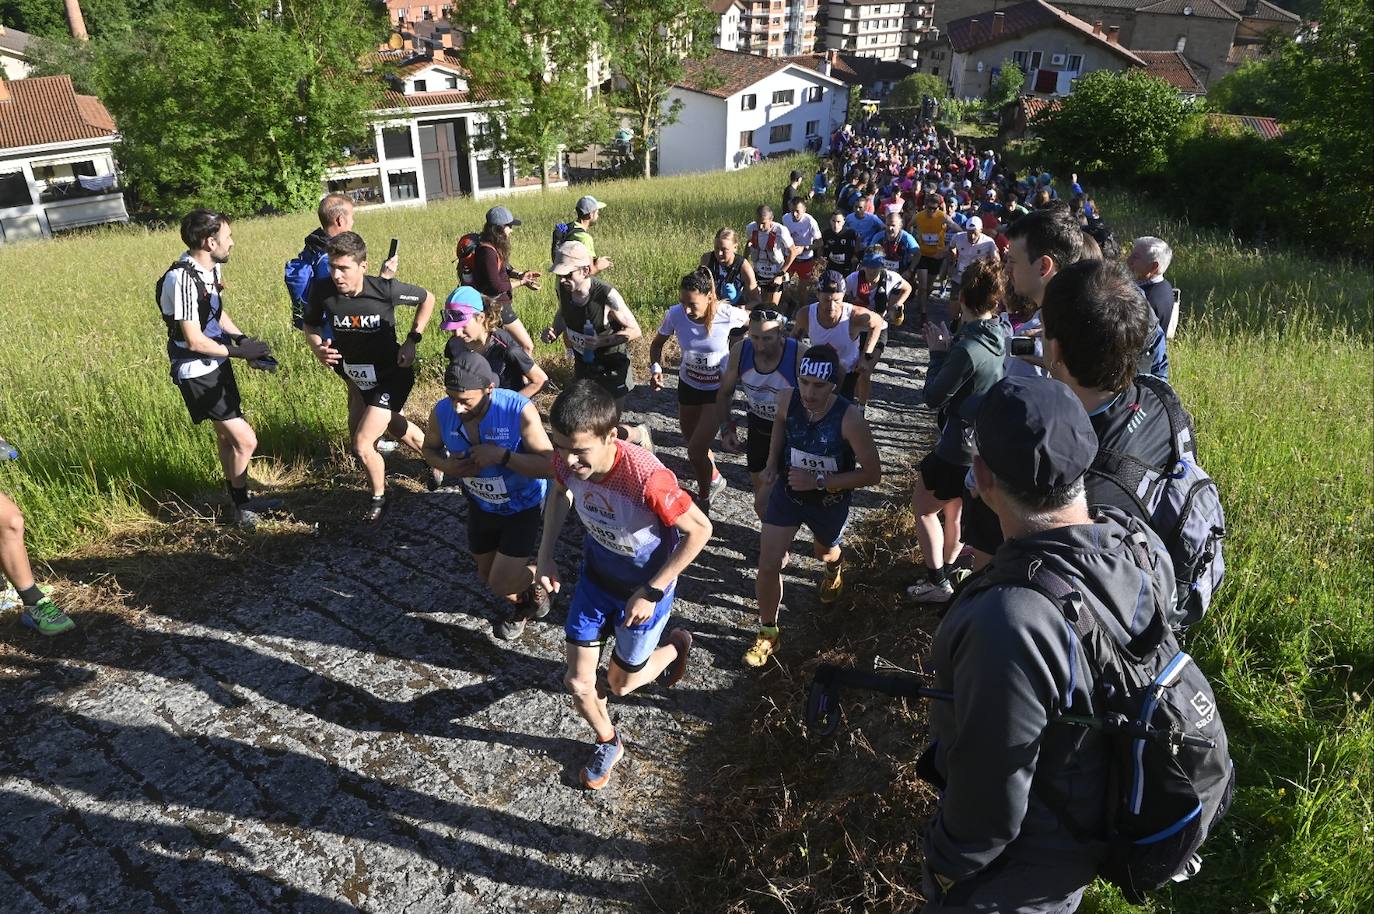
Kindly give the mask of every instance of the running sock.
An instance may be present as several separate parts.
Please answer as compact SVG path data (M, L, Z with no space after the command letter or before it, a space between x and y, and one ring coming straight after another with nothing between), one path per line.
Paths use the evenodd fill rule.
M763 624L760 625L760 629L761 633L767 636L775 638L779 635L780 630L778 625L776 623L771 625Z
M46 596L36 582L28 588L17 591L25 606L30 607L35 606Z
M939 586L948 583L948 566L934 569L927 568L928 579L931 584Z
M599 739L596 741L598 745L604 745L614 743L618 740L618 729L614 734L612 738L608 740L601 740Z
M240 507L249 501L249 495L247 486L236 487L231 484L227 486L232 500L235 507Z

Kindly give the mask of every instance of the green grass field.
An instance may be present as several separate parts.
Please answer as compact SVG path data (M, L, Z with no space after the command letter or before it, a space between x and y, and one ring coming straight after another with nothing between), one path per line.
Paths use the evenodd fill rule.
M1178 251L1169 277L1184 291L1184 323L1171 349L1175 383L1197 422L1203 464L1219 481L1229 520L1227 585L1190 645L1219 688L1240 774L1240 791L1226 829L1210 844L1202 877L1162 897L1155 910L1189 912L1360 912L1374 909L1374 718L1368 702L1374 683L1374 488L1374 324L1369 270L1279 251L1257 252L1170 219L1146 204L1102 193L1097 197L1120 240L1146 233L1168 238ZM156 276L182 251L174 232L116 228L47 243L0 249L0 434L21 448L23 460L0 468L0 483L27 511L32 547L49 557L100 539L172 494L190 498L220 485L209 429L192 427L166 372L162 326L151 297ZM280 269L313 225L311 215L238 222L226 302L243 329L272 341L284 369L274 376L242 372L246 409L261 438L258 477L296 477L335 453L344 425L342 388L313 359L290 328ZM596 233L599 251L617 260L610 274L651 335L661 311L676 298L676 284L722 224L742 228L756 203L779 196L788 162L730 175L613 183L595 189L609 205ZM402 277L443 295L453 284L453 239L480 224L484 204L460 202L419 209L360 212L357 229L380 251L392 235L401 238ZM546 269L550 226L570 214L576 190L506 200L525 224L517 233L517 264ZM541 328L553 310L551 289L517 302L528 326ZM442 334L432 331L421 349L425 373L438 376ZM742 887L733 910L781 910L779 903ZM1084 910L1117 911L1121 905L1106 891L1093 893Z

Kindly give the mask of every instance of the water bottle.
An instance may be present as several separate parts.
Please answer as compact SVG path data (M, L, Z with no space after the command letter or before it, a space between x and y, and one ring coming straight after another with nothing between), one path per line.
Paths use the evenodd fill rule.
M580 353L581 359L586 363L592 363L595 359L596 355L596 351L589 345L584 344L584 347ZM584 322L583 335L589 339L595 336L596 332L593 323L588 319Z
M19 457L19 452L15 447L3 439L0 439L0 462L17 460Z

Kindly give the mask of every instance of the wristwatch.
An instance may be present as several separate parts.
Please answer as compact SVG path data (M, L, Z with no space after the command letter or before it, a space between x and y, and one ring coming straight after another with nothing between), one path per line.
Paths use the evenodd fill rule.
M646 583L641 587L645 595L651 602L658 603L665 597L665 591Z
M411 330L407 336L407 342L417 344L422 341L423 335L419 332L415 330Z
M818 490L822 490L826 488L826 477L824 473L819 472L815 474L816 487Z

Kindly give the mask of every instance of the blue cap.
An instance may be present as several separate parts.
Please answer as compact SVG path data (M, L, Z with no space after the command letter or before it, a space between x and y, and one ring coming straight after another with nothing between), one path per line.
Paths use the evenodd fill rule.
M886 265L881 253L873 251L865 254L861 262L862 267L871 269L882 268Z
M1051 378L1014 376L1004 378L985 393L976 406L975 439L979 456L997 478L1015 493L1043 496L1071 484L1083 476L1095 459L1098 449L1097 436L1081 403L1067 386Z
M450 292L442 309L440 329L447 330L459 329L467 323L475 314L484 312L485 308L482 296L474 287L460 286Z

